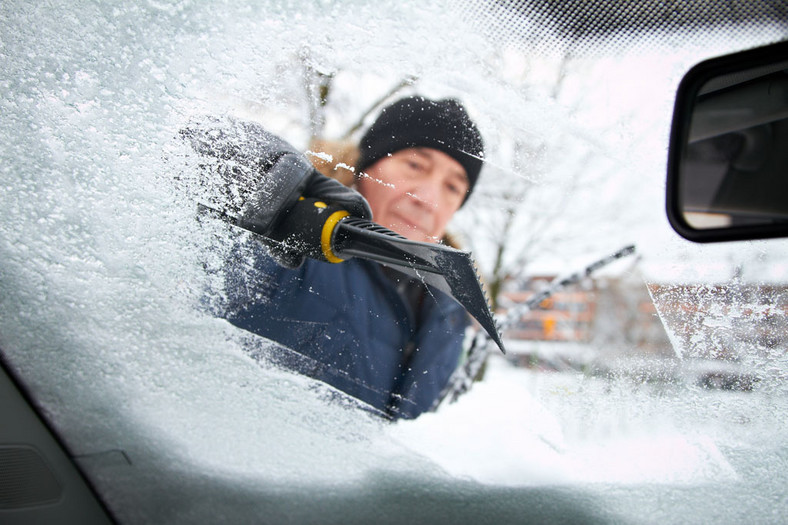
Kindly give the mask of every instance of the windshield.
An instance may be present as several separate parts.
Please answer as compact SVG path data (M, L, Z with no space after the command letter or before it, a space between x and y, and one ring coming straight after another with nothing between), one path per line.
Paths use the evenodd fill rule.
M714 18L713 8L660 7L675 24L654 23L656 2L631 2L627 12L599 8L597 31L584 31L584 3L535 2L531 12L515 2L400 3L383 8L372 2L261 2L257 6L153 1L133 5L0 6L2 189L0 197L0 342L3 360L19 377L113 514L122 522L187 522L219 514L231 521L316 522L351 515L354 521L387 519L501 521L529 517L635 522L773 521L786 512L786 288L785 241L735 243L713 247L690 244L673 233L664 216L664 182L673 94L683 74L699 60L785 38L785 13L771 7ZM290 351L212 314L225 300L226 261L246 232L198 213L193 194L183 190L184 171L194 159L178 135L196 116L219 115L259 123L309 156L345 168L335 143L355 143L380 112L381 103L412 94L461 100L485 139L484 167L476 187L447 229L471 253L499 317L561 278L633 244L636 249L562 288L504 329L505 357L491 343L481 378L415 419L391 421L339 390L284 366L281 356ZM265 275L248 274L249 281L265 287ZM464 343L467 350L478 327L470 326Z

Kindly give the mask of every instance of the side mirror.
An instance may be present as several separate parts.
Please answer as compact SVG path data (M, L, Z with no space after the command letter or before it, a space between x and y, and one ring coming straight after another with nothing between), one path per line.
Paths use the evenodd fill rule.
M693 67L681 81L676 96L669 148L666 203L668 219L675 231L685 238L698 243L788 236L788 41L708 60Z

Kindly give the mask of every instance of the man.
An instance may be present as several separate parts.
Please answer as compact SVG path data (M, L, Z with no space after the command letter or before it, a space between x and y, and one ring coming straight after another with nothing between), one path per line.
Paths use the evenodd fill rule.
M392 269L358 258L335 265L303 258L274 247L266 253L257 242L243 248L235 262L227 268L226 289L228 304L224 316L233 324L277 342L305 357L287 364L335 387L394 417L414 418L433 405L458 363L468 318L462 307L451 298ZM360 156L356 169L356 192L301 166L306 161L275 137L266 137L264 151L281 150L261 164L271 167L253 199L242 207L240 224L264 235L278 216L301 194L344 206L355 215L365 216L388 228L416 241L439 242L453 214L462 206L475 185L482 167L483 143L478 130L461 104L454 100L433 101L423 97L408 97L386 107L360 141ZM243 142L252 129L239 133L234 140Z
M449 220L464 202L475 184L482 164L483 144L479 132L461 105L454 100L432 101L419 97L411 97L399 101L386 108L361 140L359 161L356 170L358 174L357 189L370 203L375 221L413 240L437 242L442 238Z

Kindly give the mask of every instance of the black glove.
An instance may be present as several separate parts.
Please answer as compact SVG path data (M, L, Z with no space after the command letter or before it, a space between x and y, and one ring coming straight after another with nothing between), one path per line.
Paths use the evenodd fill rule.
M207 192L210 206L237 218L237 225L266 237L270 234L279 219L302 196L341 206L354 216L371 219L372 213L367 201L356 191L318 172L304 156L288 143L256 123L224 119L209 118L192 124L181 133L201 157L201 185ZM271 242L269 252L282 265L291 268L299 267L303 260L303 256Z
M354 216L371 219L372 213L367 201L359 193L337 181L319 173L303 155L295 153L286 153L266 172L254 195L242 209L237 222L238 226L262 235L268 237L280 219L301 197L312 198L340 206ZM276 243L268 243L269 252L279 264L288 268L298 268L303 262L305 256Z

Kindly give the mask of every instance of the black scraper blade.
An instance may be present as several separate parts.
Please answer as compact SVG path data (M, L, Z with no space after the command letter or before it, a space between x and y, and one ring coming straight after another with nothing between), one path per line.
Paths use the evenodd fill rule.
M470 253L439 244L412 241L371 221L354 217L348 217L339 222L335 228L332 239L333 252L340 258L357 257L372 260L395 268L451 296L463 306L479 323L505 354L505 349L494 318Z

